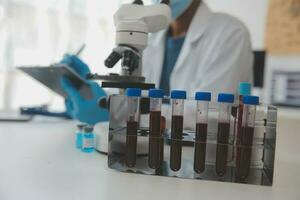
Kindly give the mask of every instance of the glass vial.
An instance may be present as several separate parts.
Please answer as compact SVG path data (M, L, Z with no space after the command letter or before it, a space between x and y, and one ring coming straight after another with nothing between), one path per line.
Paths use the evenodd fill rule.
M126 148L125 163L127 167L134 167L136 164L137 141L137 137L139 124L139 105L141 94L141 89L135 88L130 88L126 90L127 101L128 107L127 123L126 134Z
M163 157L163 144L164 142L162 134L161 136L162 122L161 115L162 99L164 95L164 94L163 90L157 89L151 89L150 91L149 89L150 107L150 122L149 131L150 129L149 136L149 154L148 161L149 167L153 169L157 169L160 167L162 158L160 157Z
M195 100L197 101L196 122L195 146L194 149L194 170L196 173L200 173L204 172L205 168L206 152L207 132L208 122L208 113L209 103L211 100L211 93L205 92L197 92L195 96Z
M234 96L235 95L231 94L222 93L218 95L219 109L218 128L217 139L216 162L216 172L218 176L222 176L225 175L227 166L228 148L229 139L230 131L230 124L232 105L234 102Z
M93 152L94 151L95 143L95 135L93 133L93 127L91 126L87 126L83 128L84 132L82 139L82 152L89 153Z
M76 134L75 143L77 149L81 149L82 147L82 140L84 132L83 129L83 128L88 125L85 124L81 124L77 125L77 130Z
M174 171L179 171L181 167L182 146L183 128L184 103L186 98L186 91L175 90L171 92L172 106L172 112L171 133L171 137L170 158L170 168Z
M246 181L250 171L251 157L252 148L254 132L255 124L256 107L259 103L259 97L255 96L244 96L243 99L243 105L244 103L243 112L242 125L240 135L240 143L237 149L239 156L240 154L240 159L236 161L236 174L237 180L241 182L245 182Z
M236 141L237 149L240 144L241 130L242 126L243 110L243 96L249 96L251 93L251 84L246 82L241 82L239 85L238 105L237 110L237 115L235 119L234 128L234 134L236 138ZM236 151L236 160L239 160L241 155L238 153L241 151Z

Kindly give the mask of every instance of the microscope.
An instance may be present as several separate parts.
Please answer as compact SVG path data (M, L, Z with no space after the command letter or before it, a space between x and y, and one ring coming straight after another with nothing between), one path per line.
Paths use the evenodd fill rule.
M155 88L155 84L145 83L145 77L142 76L142 59L143 51L148 44L148 37L150 33L155 33L167 28L171 21L171 11L169 5L169 0L162 0L160 4L150 5L144 5L142 0L136 0L131 4L123 4L117 11L114 16L114 24L116 28L116 46L108 57L104 63L107 68L114 68L118 62L121 61L121 73L119 74L100 75L96 74L87 75L89 79L98 80L102 80L102 88L117 88L123 91L127 88L140 88L144 90ZM151 67L150 65L145 67Z
M103 88L110 88L119 89L119 94L123 94L126 88L139 88L143 90L147 90L155 87L155 84L150 83L146 83L146 78L142 76L142 67L152 67L150 66L142 66L142 58L144 49L148 46L148 37L150 33L155 33L168 28L171 21L171 10L169 6L169 0L162 0L160 4L150 5L144 5L142 0L136 0L131 4L123 4L117 11L114 16L114 24L116 28L116 46L112 51L104 63L107 68L114 68L118 62L121 61L121 70L120 74L112 74L105 75L93 74L89 74L87 78L93 80L98 80L102 81L101 86ZM107 152L108 146L107 142L108 140L108 123L100 123L95 127L99 133L103 133L97 135L97 142L96 149L101 152ZM111 116L115 116L118 113L125 113L120 110L124 109L124 102L112 101L113 97L119 95L115 94L108 97L108 99L104 98L99 100L99 106L110 110ZM138 148L138 152L142 154L147 151L147 145L142 145ZM145 108L144 112L147 112L148 102L147 101L143 103L143 99L141 99L141 105Z

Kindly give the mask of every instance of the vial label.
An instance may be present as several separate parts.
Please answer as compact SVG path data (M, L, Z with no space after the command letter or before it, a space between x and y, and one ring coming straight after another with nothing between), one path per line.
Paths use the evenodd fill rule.
M94 148L94 138L84 138L82 148Z

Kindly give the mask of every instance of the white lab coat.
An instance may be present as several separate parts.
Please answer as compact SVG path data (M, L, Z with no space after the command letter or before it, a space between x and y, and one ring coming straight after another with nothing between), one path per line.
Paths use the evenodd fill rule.
M249 33L247 29L242 22L235 18L226 14L214 13L203 2L199 7L194 17L186 36L186 38L176 64L170 78L170 90L179 89L183 89L187 91L189 97L193 98L196 91L208 91L213 93L213 101L216 101L217 93L224 92L236 93L239 82L252 82L253 72L253 56ZM151 83L155 83L158 88L161 78L161 74L164 60L165 42L167 30L149 36L149 45L145 50L143 56L143 64L142 73L146 78L146 82ZM185 111L189 116L185 121L185 128L194 129L195 107L191 106L186 106ZM170 106L164 106L163 110L166 115L170 117ZM170 124L170 118L167 116L167 123ZM216 116L212 118L216 120Z

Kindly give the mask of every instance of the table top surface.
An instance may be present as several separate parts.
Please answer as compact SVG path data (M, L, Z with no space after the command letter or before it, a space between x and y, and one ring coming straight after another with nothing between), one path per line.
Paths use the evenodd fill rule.
M215 199L230 200L276 199L300 200L300 194L300 144L300 125L299 120L284 118L279 120L275 167L275 178L273 187L258 186L208 181L193 180L122 173L107 168L107 156L98 153L86 154L79 151L74 147L74 133L76 129L75 123L71 121L35 121L28 123L0 123L0 196L0 200L18 200L22 199L65 200L91 200L108 199L113 200L128 199L132 200L149 199L170 199L175 200L207 198L211 200Z

